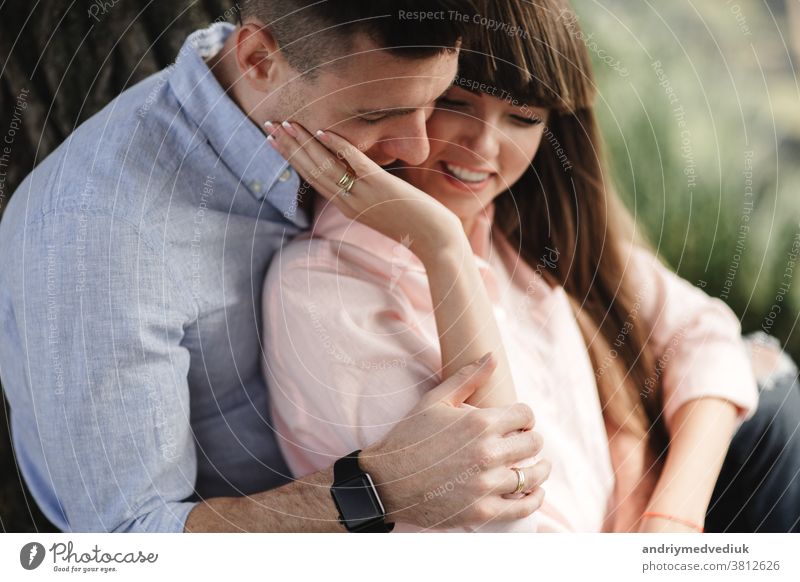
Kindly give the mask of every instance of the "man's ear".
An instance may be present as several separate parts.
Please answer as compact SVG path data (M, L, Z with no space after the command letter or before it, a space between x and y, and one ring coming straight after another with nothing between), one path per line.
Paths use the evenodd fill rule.
M246 82L254 89L261 92L268 92L271 87L275 88L275 77L281 66L286 64L286 60L279 51L278 44L268 28L258 21L249 20L236 30L236 59L241 79Z

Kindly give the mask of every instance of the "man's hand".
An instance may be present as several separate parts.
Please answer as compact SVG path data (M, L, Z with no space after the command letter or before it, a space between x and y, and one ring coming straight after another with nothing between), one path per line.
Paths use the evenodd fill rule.
M528 516L541 506L544 494L540 486L549 474L550 464L546 460L525 467L541 449L541 437L533 431L534 417L529 407L519 404L510 407L478 409L464 404L465 400L490 378L496 363L489 357L484 362L467 365L432 391L379 443L363 450L359 457L360 466L373 477L391 521L401 521L422 527L445 528L514 520ZM275 489L247 496L205 499L190 512L184 529L188 532L304 532L343 531L330 492L333 477L332 468L327 468ZM524 469L527 495L509 498L518 484L512 465Z
M492 375L496 362L488 355L479 361L466 366L428 394L381 442L361 452L360 465L373 477L387 511L387 520L407 522L423 527L439 528L481 524L491 521L508 521L527 517L541 506L544 494L540 486L549 475L550 464L547 460L523 467L542 449L542 438L533 431L534 415L529 406L518 404L504 408L479 409L464 404L465 400ZM527 495L514 499L506 497L517 488L517 475L509 467L520 467L524 470Z

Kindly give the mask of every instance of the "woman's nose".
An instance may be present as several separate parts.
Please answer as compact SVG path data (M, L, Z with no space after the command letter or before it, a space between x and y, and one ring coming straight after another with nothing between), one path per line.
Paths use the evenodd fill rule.
M499 154L501 136L499 130L490 123L483 121L476 120L472 125L471 130L463 137L461 145L475 154L485 163L493 164Z

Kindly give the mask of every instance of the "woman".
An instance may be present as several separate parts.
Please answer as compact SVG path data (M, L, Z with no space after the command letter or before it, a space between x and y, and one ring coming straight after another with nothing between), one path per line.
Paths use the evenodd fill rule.
M331 465L332 460L381 438L432 386L484 352L493 352L497 367L490 382L467 402L475 406L503 406L519 400L532 406L545 447L528 480L527 494L543 495L540 485L549 474L542 510L510 529L529 531L699 531L732 433L756 409L756 385L734 314L719 300L711 298L667 270L634 234L633 222L605 179L593 106L594 87L586 48L566 29L562 2L495 6L492 18L527 32L529 37L496 35L490 54L462 53L459 78L439 102L427 126L432 153L422 166L384 171L330 130L313 136L295 123L276 128L269 140L318 191L312 235L291 242L273 262L264 289L265 363L276 427L290 468L299 475ZM334 152L340 152L358 179L351 185Z

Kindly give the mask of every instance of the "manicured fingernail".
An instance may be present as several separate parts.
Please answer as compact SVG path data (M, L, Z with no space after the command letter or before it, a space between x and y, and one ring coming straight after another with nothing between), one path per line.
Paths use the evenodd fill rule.
M270 121L265 121L264 126L266 131L270 136L274 135L277 131L278 127Z
M480 366L488 362L492 355L492 352L488 352L480 358L477 362Z
M329 138L328 134L321 130L316 130L316 135L320 140L324 141L328 141L330 139Z
M288 133L294 137L297 135L294 129L291 124L287 121L282 121L282 126L287 132Z
M272 135L268 135L267 140L267 141L272 147L276 148L277 146L276 140L275 139Z

